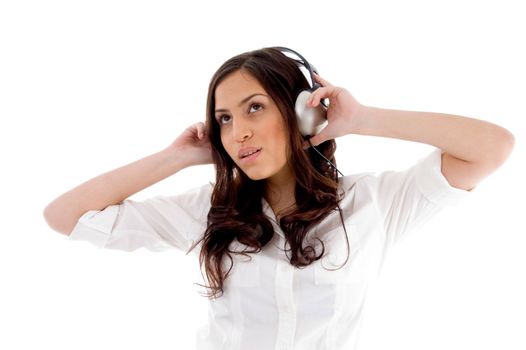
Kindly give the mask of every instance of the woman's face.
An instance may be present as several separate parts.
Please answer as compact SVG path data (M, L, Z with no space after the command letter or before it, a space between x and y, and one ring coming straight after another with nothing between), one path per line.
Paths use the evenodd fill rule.
M215 119L219 123L221 140L224 148L232 159L243 172L252 180L259 180L269 178L280 180L286 179L290 174L287 164L286 146L288 141L284 120L277 106L265 90L255 78L245 71L238 70L227 76L217 87L215 93ZM237 153L244 147L253 147L260 150L254 157L242 159Z

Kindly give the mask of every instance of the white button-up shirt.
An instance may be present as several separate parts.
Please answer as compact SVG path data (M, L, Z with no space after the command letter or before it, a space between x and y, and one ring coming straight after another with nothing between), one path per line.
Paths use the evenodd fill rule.
M339 190L346 193L340 204L349 239L350 258L343 268L332 271L344 263L348 253L345 235L338 210L334 211L309 232L307 238L314 234L324 241L326 251L324 256L301 270L291 265L285 251L290 248L272 210L266 201L262 199L263 211L273 224L276 234L260 253L250 254L251 260L243 255L232 254L234 267L225 281L223 295L209 301L208 324L196 331L196 347L200 350L240 349L263 350L325 350L356 349L364 304L370 282L377 278L387 254L394 245L445 207L455 204L471 192L451 186L441 172L441 149L436 149L410 167L401 171L367 172L340 177ZM178 249L185 252L205 232L213 183L207 184L174 196L158 196L142 201L127 200L99 211L91 210L81 216L68 239L89 241L98 247L130 251L143 247L152 251ZM242 251L244 246L235 240L231 246L231 250ZM321 244L312 238L308 243L315 246L318 255L321 251ZM226 271L230 266L230 260L225 256L223 265ZM198 255L201 244L191 252Z

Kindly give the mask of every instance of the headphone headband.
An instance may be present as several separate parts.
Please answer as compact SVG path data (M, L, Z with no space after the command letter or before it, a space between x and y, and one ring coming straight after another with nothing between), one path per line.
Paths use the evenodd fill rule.
M313 91L320 87L321 87L314 79L313 72L317 74L318 74L318 72L315 67L308 62L302 55L295 51L289 48L280 46L273 47L279 50L283 52L283 51L287 51L292 53L298 56L301 60L294 59L289 57L291 59L295 61L298 66L302 65L306 68L309 73L310 80L311 82L311 86Z

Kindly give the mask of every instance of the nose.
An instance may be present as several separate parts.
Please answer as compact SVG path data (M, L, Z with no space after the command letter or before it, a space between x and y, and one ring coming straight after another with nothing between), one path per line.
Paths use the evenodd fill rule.
M247 125L249 124L239 120L242 118L238 118L233 120L233 134L234 140L235 140L239 142L244 142L246 138L251 136L252 134L251 128Z

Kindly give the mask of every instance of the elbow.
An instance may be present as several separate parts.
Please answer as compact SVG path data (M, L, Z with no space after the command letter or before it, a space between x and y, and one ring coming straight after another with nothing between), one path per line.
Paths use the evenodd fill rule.
M498 157L497 161L501 164L505 162L508 159L512 152L515 144L515 138L513 134L508 130L504 128L503 129L503 135L501 138Z
M502 127L497 127L491 136L489 136L487 140L486 149L484 152L484 157L483 161L497 168L501 166L510 156L514 147L515 142L515 138L513 134L508 130Z
M43 210L43 215L44 219L49 227L55 231L59 233L63 234L67 236L72 232L74 225L72 228L71 224L64 220L61 216L56 214L49 205Z

